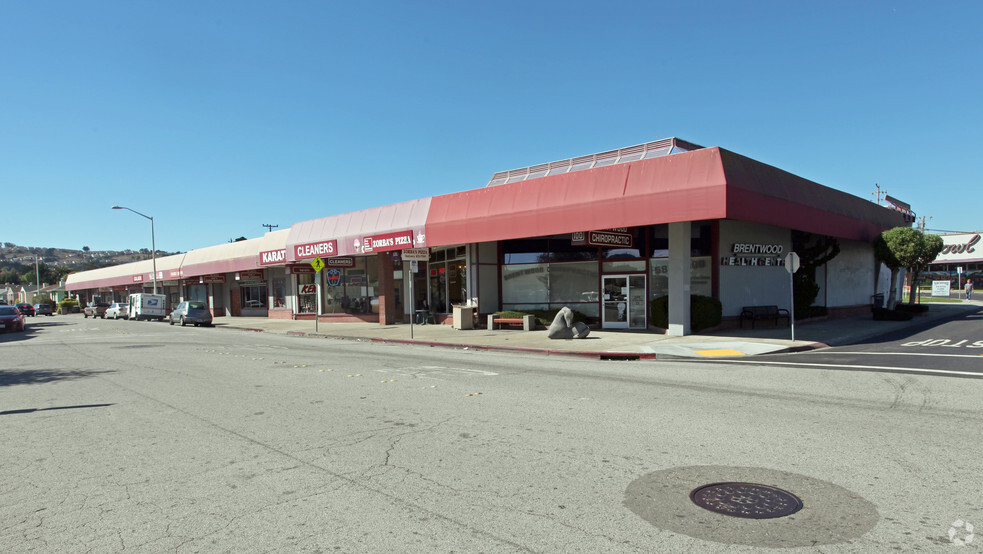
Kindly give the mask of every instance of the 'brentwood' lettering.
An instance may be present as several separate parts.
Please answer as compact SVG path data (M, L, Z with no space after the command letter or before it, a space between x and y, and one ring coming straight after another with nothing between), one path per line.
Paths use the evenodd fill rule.
M733 254L767 254L780 255L784 250L784 246L779 244L769 244L771 245L761 244L734 243L733 246Z

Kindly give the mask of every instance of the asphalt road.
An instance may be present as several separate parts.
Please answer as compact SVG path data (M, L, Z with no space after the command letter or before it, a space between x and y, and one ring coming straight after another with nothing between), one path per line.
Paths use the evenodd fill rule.
M768 364L789 367L808 367L827 370L910 373L973 379L983 378L983 308L937 324L928 324L877 337L860 344L790 354L770 355L747 361L754 365Z
M205 328L182 328L153 323L58 317L31 321L28 334L0 335L0 552L744 552L776 547L813 552L948 551L969 538L966 523L983 525L981 436L983 380L869 371L832 371L803 366L663 361L611 362L349 342ZM747 519L712 513L690 502L689 492L703 484L743 481L781 488L799 496L804 507L790 516L768 519Z

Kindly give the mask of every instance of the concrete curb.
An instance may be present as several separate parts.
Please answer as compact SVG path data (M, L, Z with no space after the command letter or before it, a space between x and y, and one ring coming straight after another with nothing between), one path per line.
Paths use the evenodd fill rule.
M722 360L802 352L840 346L847 346L873 340L906 329L936 324L958 317L970 310L979 309L979 305L971 305L935 310L928 313L926 318L916 317L912 321L870 325L867 320L857 321L846 320L846 325L837 324L813 333L819 341L786 346L787 340L772 338L773 349L769 350L747 344L748 351L737 345L738 356L703 356L696 353L695 345L707 338L695 335L690 340L679 340L656 345L640 344L640 349L631 351L617 350L606 351L563 349L534 346L512 346L493 344L449 342L438 337L434 340L391 338L354 334L333 334L329 332L316 332L274 325L266 326L256 321L244 321L238 325L234 322L213 324L215 328L257 332L267 332L281 335L389 344L412 345L452 349L510 353L521 353L551 356L565 356L605 360L677 360L712 359ZM735 343L753 342L760 343L770 341L758 339L735 336L727 339ZM339 332L361 333L365 331L352 328ZM618 347L625 348L624 343L620 343ZM692 354L686 350L692 347Z
M369 337L334 335L302 331L288 330L282 334L291 336L389 344L398 344L445 348L463 350L488 351L540 354L550 356L569 356L594 358L602 360L621 360L626 361L647 359L655 359L660 356L654 353L607 351L581 351L523 347L498 346L478 344L454 343L405 339L389 339L374 337ZM224 325L219 328L258 332L265 332L264 329Z

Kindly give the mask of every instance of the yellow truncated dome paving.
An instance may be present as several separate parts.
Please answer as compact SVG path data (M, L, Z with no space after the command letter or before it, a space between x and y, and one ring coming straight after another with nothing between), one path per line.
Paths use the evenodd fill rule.
M713 349L711 350L695 350L694 353L707 357L714 357L737 356L743 356L747 354L733 349Z

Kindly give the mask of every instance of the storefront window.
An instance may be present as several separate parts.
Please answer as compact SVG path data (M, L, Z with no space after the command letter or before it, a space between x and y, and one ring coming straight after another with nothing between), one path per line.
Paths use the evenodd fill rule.
M285 279L281 277L272 279L273 291L273 300L275 308L281 308L286 306L286 300Z
M241 308L268 308L268 300L267 285L265 284L244 284L240 286L241 304Z
M187 287L188 295L188 300L204 302L207 303L207 286L202 284L198 284L196 285L190 285Z
M455 305L462 305L466 303L467 291L466 264L464 259L448 261L447 265L448 285L448 301L451 307Z
M691 223L691 256L712 256L712 223L708 221L700 221ZM669 256L668 224L650 225L649 246L650 256L654 258L665 258Z
M308 314L316 312L316 285L314 280L315 276L312 274L297 274L298 296L298 313L303 313Z
M467 302L467 278L466 247L459 246L442 250L433 251L427 267L428 275L428 289L430 310L434 313L451 313L453 305L460 305Z
M644 272L646 268L646 262L644 259L636 260L625 259L623 260L619 260L605 261L602 265L604 273L631 273Z
M378 296L378 266L376 257L357 257L355 261L355 267L347 268L329 268L322 271L324 278L324 313L339 313L360 314L379 313Z
M712 296L711 257L691 257L691 294L706 296ZM669 271L667 259L650 259L649 284L650 299L668 295L669 291Z
M565 306L593 318L599 317L598 290L598 266L596 261L583 262L506 265L502 267L502 294L503 308L522 311L541 310L557 310Z
M598 299L598 275L596 262L580 262L578 263L557 263L549 265L549 302L554 303L572 303L587 302L596 303Z
M548 282L549 278L548 273L549 264L519 264L502 266L502 298L503 304L545 304L549 302ZM594 286L596 290L596 281Z
M502 244L505 264L535 263L547 261L548 257L548 239L518 239L505 241Z

